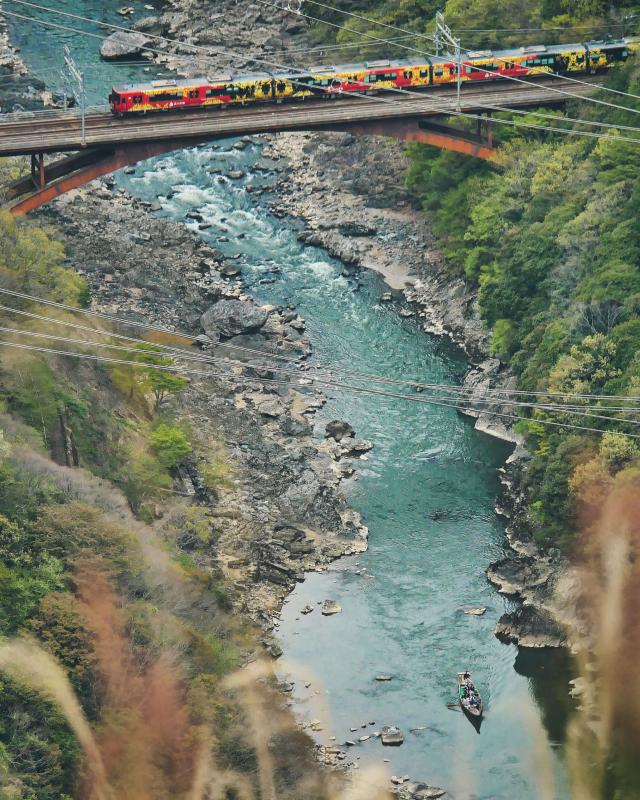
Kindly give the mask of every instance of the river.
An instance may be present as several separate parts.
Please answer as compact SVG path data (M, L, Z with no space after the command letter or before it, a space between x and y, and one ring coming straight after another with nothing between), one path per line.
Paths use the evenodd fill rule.
M325 707L331 722L315 736L324 743L356 738L385 724L398 724L407 737L401 748L383 748L376 737L353 747L348 756L359 764L389 762L389 770L447 788L457 800L532 800L569 798L562 758L568 666L560 654L521 652L499 643L492 634L498 617L511 605L488 585L483 571L489 562L503 555L504 528L493 507L499 486L497 472L510 448L477 432L452 409L381 397L335 393L316 418L319 437L328 419L345 419L376 446L358 465L358 477L347 489L370 530L369 552L340 561L323 574L313 574L297 587L284 607L279 633L284 651L283 678L298 664L314 677L296 678L291 702L303 719L317 717ZM343 266L318 249L302 245L288 224L272 216L261 199L245 190L246 183L261 180L249 170L260 154L256 144L239 151L226 142L156 159L139 166L134 175L119 174L118 183L139 198L161 202L159 214L182 220L187 211L198 211L211 226L200 235L230 255L239 253L242 273L251 293L262 302L294 305L306 320L316 362L392 377L435 383L459 383L466 365L462 354L446 341L425 334L416 320L398 315L404 301L380 302L385 286L378 274L362 273L359 285L341 274ZM90 103L103 102L112 84L149 77L142 67L100 63L96 41L76 33L30 26L14 20L9 27L26 63L46 81L60 62L62 41L69 44L86 74ZM461 713L446 706L455 696L457 671L469 668L487 704L486 716L479 734ZM122 18L95 0L50 0L49 7L118 23ZM342 605L342 614L322 618L318 602L330 597ZM215 173L232 169L249 173L245 179L231 182ZM461 606L486 606L483 617L464 615ZM374 681L380 672L394 677L389 683ZM299 614L307 603L316 609L310 615Z

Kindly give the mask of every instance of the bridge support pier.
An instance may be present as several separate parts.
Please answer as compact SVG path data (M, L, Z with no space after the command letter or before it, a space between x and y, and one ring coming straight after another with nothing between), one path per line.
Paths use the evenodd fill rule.
M36 189L41 189L45 186L46 182L44 160L44 154L42 153L31 155L31 179Z
M80 187L93 180L140 161L183 147L204 143L200 140L188 143L171 141L167 142L123 144L117 147L82 151L55 161L45 168L43 154L31 155L31 175L16 181L9 186L6 193L9 203L9 211L15 216L23 215L67 192Z

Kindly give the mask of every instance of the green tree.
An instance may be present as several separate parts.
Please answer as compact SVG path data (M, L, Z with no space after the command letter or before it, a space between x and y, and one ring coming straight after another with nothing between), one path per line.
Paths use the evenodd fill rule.
M154 408L157 412L167 395L178 393L188 385L188 380L171 370L175 369L173 359L162 355L159 350L153 344L140 346L141 353L136 359L150 367L141 372L146 386L154 394Z
M162 423L155 427L149 438L150 444L156 453L160 464L166 469L170 469L174 468L184 461L187 456L191 454L192 447L187 436L180 428Z

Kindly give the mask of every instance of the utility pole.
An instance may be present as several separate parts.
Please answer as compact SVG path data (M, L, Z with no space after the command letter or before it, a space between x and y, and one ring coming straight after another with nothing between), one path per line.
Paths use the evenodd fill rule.
M437 12L435 19L436 23L435 36L435 52L437 56L441 55L441 50L444 46L451 48L455 59L457 79L457 91L456 110L461 111L460 99L462 75L462 56L461 43L459 38L454 37L450 28L444 21L444 16L441 12Z
M63 100L65 111L68 107L68 97L73 96L77 105L79 105L81 114L81 143L82 147L86 146L85 126L86 104L86 96L84 78L84 74L79 71L72 57L69 47L65 44L64 49L64 65L62 71L63 93Z

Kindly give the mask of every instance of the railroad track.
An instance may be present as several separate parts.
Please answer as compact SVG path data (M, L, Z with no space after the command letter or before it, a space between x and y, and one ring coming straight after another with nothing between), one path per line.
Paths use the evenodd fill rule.
M122 142L151 142L172 139L189 141L213 139L228 136L289 130L310 130L371 120L423 116L441 116L455 112L456 94L455 89L426 90L419 99L412 95L381 95L382 100L364 97L263 105L237 109L152 114L123 119L114 118L110 112L93 112L85 117L86 148L113 147ZM81 150L80 115L67 112L34 112L32 116L0 116L0 156ZM557 80L538 81L533 85L495 83L463 88L461 99L461 111L472 113L489 109L493 106L518 107L558 103L565 101L565 94L548 91L549 87L564 90L563 84ZM591 94L601 83L601 78L586 79L586 85L571 85L570 94L581 96Z

